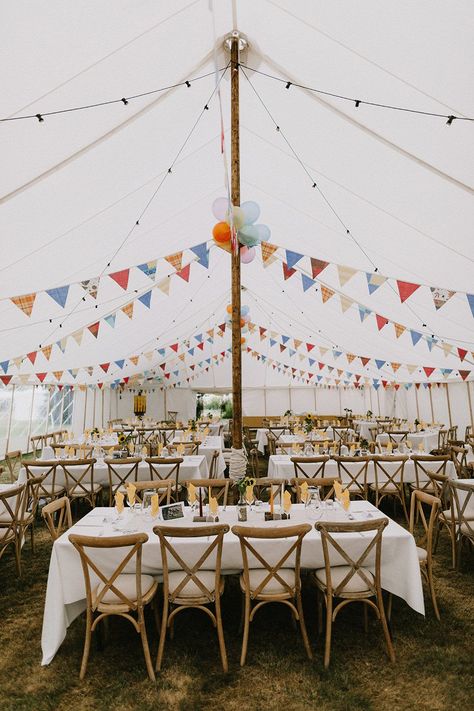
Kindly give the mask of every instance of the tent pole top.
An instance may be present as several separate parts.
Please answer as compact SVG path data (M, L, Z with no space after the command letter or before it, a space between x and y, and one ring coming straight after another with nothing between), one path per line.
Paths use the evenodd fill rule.
M223 44L225 50L229 53L231 52L232 46L233 41L237 39L239 44L238 45L239 52L242 52L248 49L249 44L246 35L237 30L233 30L224 37Z

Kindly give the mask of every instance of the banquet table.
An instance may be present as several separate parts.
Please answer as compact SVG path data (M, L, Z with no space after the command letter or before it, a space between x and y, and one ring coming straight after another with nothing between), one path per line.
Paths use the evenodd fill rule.
M205 456L207 461L209 470L215 450L219 451L219 457L217 463L217 477L223 474L226 467L226 463L222 451L222 440L221 436L207 436L201 443L199 447L199 453ZM172 440L172 444L178 444L183 440L178 436Z
M112 508L95 508L55 541L52 549L44 610L42 637L43 666L50 663L64 640L69 625L85 608L85 589L79 555L68 539L70 533L91 536L110 536L121 535L117 529L117 515ZM351 502L350 511L355 520L365 521L380 517L388 518L389 522L383 534L381 574L382 588L402 598L417 612L424 614L423 591L415 541L409 532L365 501ZM290 521L263 522L263 510L249 513L248 526L282 527L307 522L313 527L303 540L301 559L302 568L311 569L324 567L321 537L314 527L318 515L322 520L347 521L347 514L341 509L310 512L301 505L293 505ZM160 578L162 568L159 541L152 528L160 523L159 519L152 521L149 515L133 513L127 509L123 516L128 518L124 525L146 532L150 539L143 545L142 572ZM243 568L239 539L231 531L224 536L222 568L224 574L237 573ZM198 560L210 541L184 538L171 540L181 557L189 562ZM89 549L88 553L105 573L111 574L123 555L116 549ZM270 539L259 543L259 550L268 561L275 564L287 548L285 543ZM368 543L368 533L353 533L344 538L348 552L354 558L360 555ZM219 512L220 523L237 524L237 512L235 506ZM185 508L185 517L166 524L175 526L188 525L202 526L198 523L193 524L190 508ZM206 569L213 569L216 557L211 555L205 562ZM335 552L333 561L335 565L344 563ZM262 567L258 560L252 559L251 566ZM370 566L375 560L370 553L367 561ZM294 556L288 559L289 566L294 565ZM173 562L170 558L170 565L173 569Z
M283 478L289 480L295 476L294 466L291 460L291 456L305 456L300 453L296 455L280 454L269 456L267 476L273 478ZM415 483L415 466L413 461L409 458L405 463L403 479L404 483ZM331 477L338 477L338 469L337 462L333 459L329 459L325 465L324 476ZM375 470L373 462L369 462L367 473L367 483L375 483ZM447 461L446 473L450 479L456 479L456 471L453 461Z
M428 430L417 432L409 432L406 437L405 442L408 440L411 441L414 450L418 450L421 443L424 452L430 452L430 451L438 448L438 434L439 430L435 429L430 430ZM377 435L376 442L382 444L386 444L390 441L388 433L384 433ZM404 435L402 434L393 433L389 436L394 440L399 441L403 439Z
M312 441L334 441L335 437L334 430L332 427L322 428L318 428L325 433L320 435L313 431L308 438L305 438L300 435L291 435L288 429L283 426L279 427L275 425L272 429L275 431L280 441L285 443L298 442L302 442L308 439ZM265 446L268 445L268 428L259 428L256 433L257 445L258 450L263 453L265 452ZM353 429L348 429L349 439L352 439L355 433Z
M376 420L357 420L353 423L355 428L359 433L361 438L371 441L372 437L370 430L370 428L378 426Z
M207 460L203 453L198 455L184 456L180 469L179 477L180 481L185 481L189 479L204 478L208 478L209 474L209 470ZM108 466L103 460L98 460L94 465L94 483L105 485L109 484ZM150 479L149 465L145 461L141 461L138 466L138 481L146 481ZM59 467L56 474L56 484L62 487L65 483L65 477L62 469ZM23 467L19 472L18 483L23 483L26 479L26 471ZM67 460L62 460L58 459L58 465L63 461L67 465ZM166 470L166 465L162 465L161 469ZM120 466L119 459L116 464ZM155 467L159 470L160 466ZM45 483L48 483L46 478Z

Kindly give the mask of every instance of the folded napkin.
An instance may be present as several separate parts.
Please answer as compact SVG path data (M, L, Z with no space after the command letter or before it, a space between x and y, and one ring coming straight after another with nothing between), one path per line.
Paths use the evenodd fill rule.
M159 510L159 497L156 493L152 495L151 500L151 514L152 518L156 518L158 514Z
M348 511L350 506L350 498L349 489L344 489L341 494L340 501L345 511Z
M147 447L145 446L143 446L141 452L142 452L142 456L147 456Z
M308 492L308 486L307 482L302 482L300 485L300 497L303 503L307 502Z
M350 455L352 456L354 454L355 450L355 446L353 443L350 448Z
M136 487L133 483L128 483L126 487L128 500L130 506L133 506L135 502L136 496Z
M115 495L115 505L119 514L123 513L124 507L124 494L119 491L117 491Z
M335 495L338 500L341 500L342 492L342 486L340 482L339 481L335 481L334 484L334 489Z
M424 446L423 442L420 442L418 448L419 452L423 452L424 450Z
M213 515L217 515L219 510L218 502L216 497L211 496L209 499L209 512Z
M249 485L247 486L246 487L245 496L246 502L250 504L254 499L254 489L253 485Z
M411 440L407 440L407 445L409 449L412 449L412 442Z
M391 453L393 449L393 445L391 441L387 442L386 451Z
M292 504L291 500L291 496L290 492L286 491L285 491L283 495L283 508L285 512L285 513L289 513L291 509Z
M196 499L196 487L191 483L189 483L187 488L188 494L188 500L191 505L195 503Z
M184 444L182 443L181 443L177 445L176 450L179 455L184 454L185 448Z

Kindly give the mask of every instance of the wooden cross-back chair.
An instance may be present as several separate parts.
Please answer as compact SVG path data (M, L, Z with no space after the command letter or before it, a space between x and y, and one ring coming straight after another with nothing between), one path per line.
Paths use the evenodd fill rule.
M449 485L452 495L452 503L454 511L455 523L455 532L457 545L456 558L456 565L458 571L460 568L462 548L463 542L468 542L472 547L474 544L474 483L469 483L451 480Z
M5 462L7 466L10 475L10 479L12 483L17 479L16 469L18 464L21 469L22 461L22 454L20 450L14 450L16 451L5 452Z
M217 631L221 660L224 672L229 671L223 631L220 600L224 589L224 579L221 574L223 539L230 527L226 524L193 527L155 526L152 531L159 537L163 572L163 609L159 644L156 665L156 670L161 670L167 629L173 633L174 620L177 614L186 609L193 608L200 609L208 615ZM195 546L192 557L195 562L189 563L183 549L179 545L180 539L201 539L205 548L196 562ZM171 570L177 564L179 570ZM213 612L208 605L214 606Z
M439 535L444 526L447 531L451 541L452 563L453 569L456 564L456 545L455 522L455 514L452 499L452 493L449 484L449 476L440 474L428 470L428 475L431 481L433 494L441 501L437 516L434 547L434 552L436 551Z
M386 456L374 455L372 459L374 466L375 482L370 484L369 488L375 492L376 502L376 508L387 497L397 500L401 503L406 520L408 522L408 514L405 501L404 476L404 468L408 458L407 456Z
M267 438L269 433L275 437L275 445L278 446L282 436L286 434L291 433L290 427L285 425L280 426L272 426L268 427Z
M409 431L394 431L396 430L387 432L389 441L393 445L397 447L400 442L406 443L409 435Z
M326 455L310 457L291 457L290 461L294 464L294 472L295 478L303 478L305 477L309 479L320 478L324 477L325 466L330 458Z
M142 548L144 543L148 541L148 536L145 532L131 535L107 538L83 536L70 534L69 539L80 555L86 590L86 635L80 673L80 679L84 678L86 672L90 649L92 635L101 621L112 615L117 615L131 622L136 632L140 634L149 678L155 681L155 676L149 650L144 615L144 607L152 601L159 583L150 575L142 575ZM123 558L111 573L105 573L89 555L87 549L102 551L109 549L123 549ZM91 573L100 580L99 584L92 584ZM134 573L124 572L129 567L134 567Z
M450 460L450 455L438 455L434 456L418 455L413 454L410 459L414 462L415 470L415 483L410 484L410 488L425 491L428 493L433 493L433 486L428 472L433 472L445 475L447 464Z
M332 625L341 609L352 602L362 602L365 607L365 621L368 607L373 609L381 623L390 660L395 662L395 655L385 613L381 587L381 555L383 530L388 525L388 519L384 518L373 521L339 523L317 522L314 527L320 532L321 536L325 567L315 571L314 579L318 589L318 615L320 628L322 621L322 598L326 605L326 628L324 666L328 668L330 660ZM368 542L363 551L355 558L348 553L348 544L354 533L361 533ZM344 564L334 567L330 564L335 556L343 559ZM335 605L335 599L341 600Z
M350 495L364 499L367 499L367 471L368 465L371 460L371 457L365 457L337 456L333 458L337 462L338 470L338 476L344 488L349 490Z
M38 488L40 498L50 501L60 496L63 496L65 492L65 479L62 471L59 467L58 461L54 460L50 461L46 460L26 460L23 465L27 475L27 479L33 479L40 478L41 482Z
M173 480L168 480L139 481L135 483L136 491L136 498L139 502L143 501L144 492L149 491L158 494L158 502L160 506L163 502L170 505L173 485Z
M159 436L163 445L168 446L168 445L176 435L176 428L159 428L158 431Z
M218 474L218 466L220 455L220 450L215 450L212 452L211 461L209 467L209 478L217 478Z
M137 444L142 445L146 445L150 443L150 440L152 440L156 432L156 428L150 427L145 427L138 430Z
M209 498L209 489L211 493L211 496L215 497L221 506L226 507L227 505L229 487L231 483L229 479L205 478L199 479L190 479L185 482L186 488L189 484L193 484L196 488L201 487L206 490L206 494Z
M285 486L288 481L284 478L261 477L255 479L254 489L255 495L258 500L269 501L272 491L274 496L281 494L281 485Z
M467 447L453 446L453 444L450 448L450 452L452 461L453 461L456 472L457 478L461 479L467 477L466 471L467 463L467 455L468 451Z
M30 444L32 452L35 457L37 456L38 451L41 451L44 445L44 435L35 435L30 437Z
M457 432L458 428L457 426L453 426L448 429L447 440L450 441L455 441L458 439L457 436Z
M244 597L243 616L243 638L240 665L244 666L246 659L250 624L253 620L257 611L267 604L275 601L290 607L294 620L299 622L303 641L308 657L312 659L312 653L307 634L304 617L301 595L300 564L303 538L312 529L308 523L282 528L272 528L233 526L231 532L239 538L243 563L243 572L240 577L240 585ZM271 546L275 550L279 552L272 555L270 561L263 553L261 544L267 541L278 543L278 546ZM256 560L259 567L250 567L249 557L252 562Z
M333 431L334 441L339 444L344 443L344 444L348 442L350 438L351 433L348 427L338 426L333 426L332 429Z
M19 516L17 522L17 527L19 535L19 540L23 541L26 536L27 530L30 529L30 540L33 553L35 550L35 540L34 536L35 530L35 522L40 496L39 491L40 487L43 482L45 475L37 477L30 477L27 479L24 492L22 496L22 504L19 512Z
M70 500L78 500L83 499L89 502L92 508L95 508L96 499L102 491L102 485L94 482L94 465L96 462L96 458L85 458L87 459L65 460L61 460L60 465L65 474L67 495Z
M425 580L428 586L431 599L436 618L440 621L440 615L438 607L434 585L433 572L433 540L437 524L438 512L441 506L441 500L423 491L413 490L411 497L409 531L415 537L415 513L417 519L421 521L423 531L423 535L417 544L417 550L420 569ZM429 517L427 521L424 507L428 507L430 511Z
M334 496L334 485L336 481L340 482L339 477L313 477L315 478L301 477L299 478L295 477L291 479L291 484L296 491L296 497L297 503L301 503L301 485L304 481L308 486L320 488L320 496L322 500L326 501Z
M109 506L113 505L114 498L117 491L121 490L125 491L127 483L136 483L138 479L138 465L142 462L141 458L135 457L129 457L120 459L111 459L107 458L103 461L107 464L109 481Z
M167 446L168 450L172 455L177 456L194 456L199 454L200 441L193 442L187 442L168 444ZM184 448L183 454L178 454L178 448L181 443Z
M370 433L369 438L373 441L375 441L377 436L380 432L379 433L379 429L377 426L373 426L368 428Z
M70 502L67 496L56 499L43 507L41 512L52 538L53 542L62 535L63 532L72 526L72 520Z
M438 432L438 449L441 450L446 450L447 448L448 430L444 429L440 429Z
M25 496L26 485L22 484L0 492L0 559L10 544L14 546L16 568L18 576L21 577L21 538L18 525L23 507L23 500Z
M183 462L183 458L179 457L168 458L158 457L149 457L144 460L149 466L150 480L173 480L173 491L172 498L176 501L181 490L181 485L179 480L180 476L180 467Z

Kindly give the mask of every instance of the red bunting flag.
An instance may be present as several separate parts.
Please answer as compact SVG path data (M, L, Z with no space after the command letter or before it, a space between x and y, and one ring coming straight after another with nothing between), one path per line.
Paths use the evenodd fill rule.
M31 363L34 364L36 359L37 352L35 351L36 352L31 352L27 354L27 356Z
M435 368L433 367L423 367L423 369L427 377L430 377L433 372L434 372Z
M180 276L184 281L189 282L190 273L190 269L191 263L188 263L184 268L179 271L176 272L177 276Z
M288 279L297 271L293 268L289 268L287 264L288 263L282 262L283 273L285 281L286 280Z
M329 263L318 259L312 258L310 259L311 263L312 275L313 279L317 277L328 265Z
M457 348L459 357L462 362L467 354L467 350L461 348Z
M47 374L46 372L44 373L36 373L36 376L41 383L43 382Z
M371 358L364 357L360 357L362 364L364 367L369 363L370 359Z
M176 352L178 351L179 344L177 343L170 345L170 348Z
M100 324L100 322L97 322L93 324L88 326L88 329L95 338L97 338L99 330Z
M0 379L6 387L9 384L13 376L11 375L2 375L4 376L0 376Z
M408 282L397 280L397 284L401 301L402 303L408 299L421 285Z
M469 370L459 370L459 375L461 376L462 380L466 380L469 375L470 375L471 371Z
M315 345L310 343L306 343L306 347L308 352L312 352L311 351L315 346Z
M106 363L100 364L100 368L106 373L107 373L110 365L110 362Z
M129 278L129 274L130 270L129 269L125 269L108 275L120 286L125 290L127 289L128 285Z
M379 331L383 329L384 326L388 324L388 319L380 315L376 314L376 320L378 328Z

